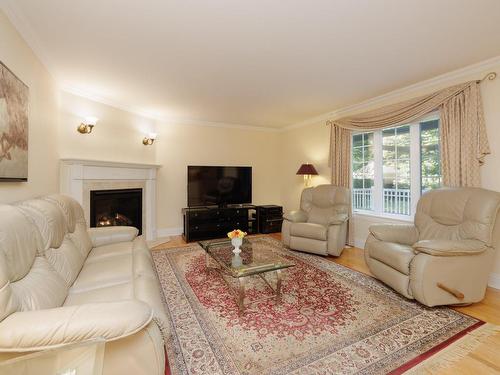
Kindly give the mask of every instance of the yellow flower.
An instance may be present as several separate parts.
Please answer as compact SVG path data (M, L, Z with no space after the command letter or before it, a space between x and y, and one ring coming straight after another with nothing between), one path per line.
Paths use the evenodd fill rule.
M238 229L236 229L232 231L227 233L227 235L230 239L237 238L244 238L247 234L247 233L242 231Z

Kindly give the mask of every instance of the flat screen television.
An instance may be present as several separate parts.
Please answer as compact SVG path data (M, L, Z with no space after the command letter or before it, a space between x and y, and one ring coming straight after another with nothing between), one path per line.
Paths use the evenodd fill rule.
M217 206L223 206L233 204L243 204L252 202L252 167L228 166L188 166L188 207L219 205Z

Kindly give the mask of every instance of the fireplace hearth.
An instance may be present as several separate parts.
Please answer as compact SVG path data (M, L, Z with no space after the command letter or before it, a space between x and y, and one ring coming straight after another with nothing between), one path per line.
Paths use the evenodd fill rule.
M90 191L90 227L117 226L131 226L135 227L139 230L139 234L142 234L142 189L98 190Z

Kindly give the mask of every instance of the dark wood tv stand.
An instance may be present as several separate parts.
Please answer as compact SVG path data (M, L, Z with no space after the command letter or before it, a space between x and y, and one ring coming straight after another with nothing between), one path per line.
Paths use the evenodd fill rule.
M244 204L240 205L230 205L223 207L213 206L185 208L182 209L183 217L183 239L187 242L216 238L221 238L226 237L227 233L232 230L237 229L243 230L249 234L254 234L258 233L258 229L257 206L249 204Z

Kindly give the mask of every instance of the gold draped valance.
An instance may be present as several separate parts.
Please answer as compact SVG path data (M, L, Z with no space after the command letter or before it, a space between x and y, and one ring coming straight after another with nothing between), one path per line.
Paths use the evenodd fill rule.
M480 186L480 166L484 161L484 156L490 153L483 113L482 103L479 85L480 81L471 81L443 89L430 94L383 107L360 114L343 118L328 120L326 124L331 126L330 154L330 165L332 169L332 183L339 186L350 187L351 139L351 131L367 131L402 125L414 121L435 110L440 110L440 140L443 182L444 186Z

